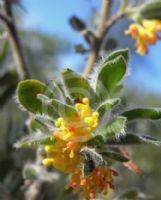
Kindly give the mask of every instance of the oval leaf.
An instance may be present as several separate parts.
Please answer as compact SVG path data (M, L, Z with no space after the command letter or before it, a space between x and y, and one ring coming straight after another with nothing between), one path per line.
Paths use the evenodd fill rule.
M161 17L161 0L155 0L157 1L153 1L148 3L143 4L143 5L140 9L140 13L143 18L150 19L159 19L160 21Z
M115 105L120 104L121 100L119 98L115 98L113 99L109 99L101 104L97 109L97 110L99 113L99 117L102 117L108 110L112 109Z
M129 57L129 49L127 48L125 49L121 49L111 52L106 58L103 63L103 64L109 61L113 61L115 59L119 56L122 56L126 62L127 63L128 63Z
M102 136L103 140L105 141L107 140L109 136L115 136L120 137L120 135L124 135L125 133L126 119L127 118L120 116L118 117L113 121L108 124L107 127L101 130L97 133L96 133L95 137Z
M62 103L59 101L54 99L54 100L51 101L51 104L54 108L59 114L60 116L68 120L71 116L72 118L74 114L77 114L77 110L73 107L67 104Z
M62 71L62 78L65 86L69 94L72 98L77 99L75 98L89 97L89 93L91 89L89 84L87 80L83 77L77 73L73 71L72 70L67 68Z
M24 108L31 112L36 113L41 113L41 110L42 104L41 100L37 99L37 95L40 94L44 94L47 89L47 86L43 83L37 80L24 80L26 81L21 81L18 85L18 90L17 88L19 102L21 103Z
M142 118L143 119L149 119L156 120L161 118L161 108L135 108L137 109L133 109L125 112L120 115L127 117L126 118L129 120L133 120Z
M47 135L39 133L35 134L33 134L25 137L16 142L14 145L15 148L26 148L31 147L29 148L33 147L37 148L38 147L41 145L53 145L55 144L55 140L51 135Z
M126 72L126 62L123 57L124 56L118 56L114 61L110 61L104 64L99 71L96 80L96 92L99 98L104 99L108 97L113 91L115 87L124 76Z
M111 159L121 162L125 162L129 161L129 159L116 152L110 151L106 151L108 152L101 152L101 154L104 158Z
M130 134L126 134L125 136L121 136L119 139L113 138L115 137L109 138L108 138L106 142L107 144L116 145L134 145L147 144L151 144L159 146L161 145L161 140L159 140L149 136L141 136Z
M37 114L49 114L49 115L54 117L55 113L56 114L54 110L50 105L46 104L41 99L37 98L37 96L42 94L46 94L49 96L54 96L52 92L49 90L45 84L37 80L34 80L30 79L32 80L27 80L21 81L18 85L17 91L19 103L27 110L30 112Z

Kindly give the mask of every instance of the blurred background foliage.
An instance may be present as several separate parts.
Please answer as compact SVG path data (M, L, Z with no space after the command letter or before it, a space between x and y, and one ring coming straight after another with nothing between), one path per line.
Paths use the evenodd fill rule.
M11 50L7 42L5 36L0 39L0 199L5 200L9 200L13 199L18 200L25 199L25 185L22 175L23 166L28 162L35 159L35 151L28 149L15 150L13 147L13 143L21 136L26 134L26 126L24 122L27 118L27 114L19 110L19 109L15 102L15 86L17 83L17 76L15 72ZM65 55L70 56L72 44L70 40L64 38L57 34L53 35L47 33L39 30L25 29L23 23L21 12L16 13L20 37L23 45L26 58L32 74L32 78L39 79L45 81L56 78L60 63L65 63L65 61L60 62L60 56ZM137 176L125 168L121 168L121 172L117 184L116 191L121 192L130 188L135 189L139 191L151 195L156 200L161 200L161 192L160 188L161 182L161 172L160 168L161 162L160 148L149 146L144 146L138 147L134 146L129 148L136 162L140 167L142 171L142 176ZM146 90L141 86L136 83L131 86L128 81L125 80L125 85L127 86L121 94L125 105L130 103L130 107L145 106L161 107L161 94ZM107 51L122 47L132 47L133 43L129 38L123 38L121 34L129 22L124 20L112 28L109 33L107 39L102 48L103 54L107 54ZM78 198L66 194L64 191L64 185L65 175L61 175L61 181L56 181L43 185L42 193L38 197L39 200L66 199L73 199ZM145 120L141 120L129 124L126 131L142 134L147 133L153 136L160 136L161 132L160 131L161 121L153 122ZM97 24L97 10L93 9L90 23ZM116 0L112 10L114 13L117 8L117 2ZM84 65L80 62L77 69L81 71ZM0 30L3 36L4 30L2 24ZM133 0L133 3L141 3L144 1L137 1ZM83 56L85 62L87 56ZM80 50L77 45L76 51ZM87 45L84 49L88 49ZM54 18L53 20L53 27L54 25ZM148 199L146 196L144 199Z

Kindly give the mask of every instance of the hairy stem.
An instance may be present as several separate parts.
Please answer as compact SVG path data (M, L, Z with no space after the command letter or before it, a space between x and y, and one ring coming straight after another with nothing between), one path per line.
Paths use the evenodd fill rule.
M111 3L113 2L110 0L102 0L102 4L100 14L100 23L97 29L95 30L94 37L93 45L91 45L91 49L89 53L88 59L86 65L84 69L84 73L83 73L86 78L91 72L94 66L94 64L97 59L98 58L100 49L102 44L104 40L106 35L111 27L112 26L120 19L124 17L125 15L125 13L123 12L118 12L117 15L115 15L110 18L109 18Z
M110 3L111 0L102 0L102 3L100 15L100 23L95 33L95 39L91 48L91 50L89 54L88 59L86 66L84 70L84 76L87 77L89 75L93 68L95 62L98 56L101 44L100 38L102 41L102 35L104 34L106 22L109 15Z

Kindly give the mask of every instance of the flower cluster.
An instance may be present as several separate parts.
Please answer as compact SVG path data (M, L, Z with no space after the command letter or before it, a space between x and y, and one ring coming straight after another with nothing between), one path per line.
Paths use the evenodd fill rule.
M132 36L132 38L136 39L136 43L135 46L137 50L137 52L141 55L145 55L143 54L148 53L148 45L156 44L157 40L161 39L158 33L161 32L161 20L144 20L146 19L142 20L141 24L139 24L135 23L130 25L129 29L125 31L125 34L128 35L128 34Z
M89 199L94 198L97 193L102 193L106 194L108 192L108 188L114 188L113 183L113 176L117 174L106 166L96 166L90 174L86 176L82 174L84 161L82 157L80 152L85 143L84 142L88 141L92 136L93 131L98 127L99 121L99 112L92 112L90 105L89 98L84 98L76 103L75 107L77 111L70 119L71 120L66 120L62 118L58 118L55 123L56 129L54 132L52 137L54 137L56 141L54 145L49 145L45 146L45 150L47 154L47 158L42 161L45 166L53 166L58 169L64 172L68 173L72 175L72 180L70 186L75 191L82 190L82 197Z
M72 177L72 181L71 185L74 191L77 191L82 190L82 192L81 194L83 198L90 199L91 197L91 199L95 198L97 193L101 193L105 195L108 193L108 188L114 189L113 180L113 176L117 176L118 175L117 172L111 169L102 167L96 167L91 174L85 177L81 177L81 172L75 173Z

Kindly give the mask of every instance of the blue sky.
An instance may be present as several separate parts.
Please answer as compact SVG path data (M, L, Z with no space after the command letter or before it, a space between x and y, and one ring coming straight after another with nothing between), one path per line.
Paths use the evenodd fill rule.
M57 34L62 37L66 38L72 42L72 44L84 42L82 38L77 32L73 31L69 25L68 20L73 13L85 20L89 18L91 13L91 5L94 5L98 10L100 5L100 0L45 0L47 1L41 0L23 0L23 5L28 12L23 13L23 21L24 27L43 31L53 35ZM130 62L130 68L131 74L128 78L130 84L136 84L140 89L143 88L149 90L153 92L157 92L161 93L161 42L158 42L156 46L151 47L148 55L144 56L138 56L133 50ZM63 67L64 65L71 66L71 68L76 68L80 66L84 62L84 58L80 55L74 53L67 56L63 55L62 56L61 60L65 60L59 64Z

